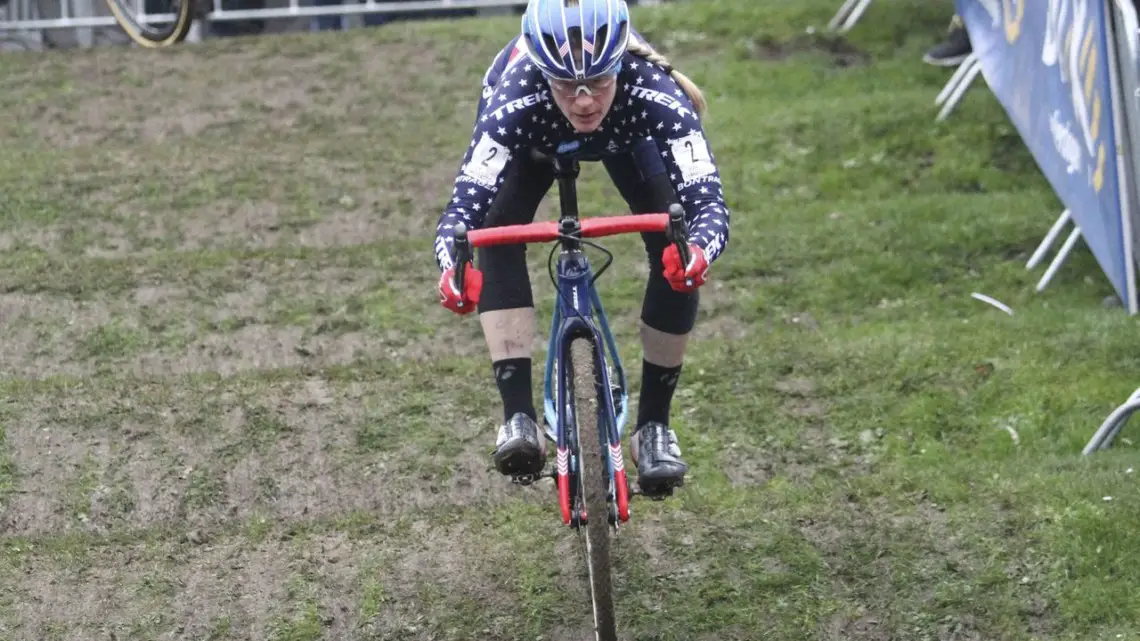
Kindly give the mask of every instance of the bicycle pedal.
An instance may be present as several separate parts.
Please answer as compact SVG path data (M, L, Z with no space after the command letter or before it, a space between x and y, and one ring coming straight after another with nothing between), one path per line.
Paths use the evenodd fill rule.
M528 486L547 477L553 478L554 474L551 472L540 472L542 473L533 474L513 475L511 478L512 483L521 486Z
M677 484L664 487L652 492L647 492L639 486L631 491L631 496L639 496L656 501L662 501L673 496L675 489L683 486L683 482Z

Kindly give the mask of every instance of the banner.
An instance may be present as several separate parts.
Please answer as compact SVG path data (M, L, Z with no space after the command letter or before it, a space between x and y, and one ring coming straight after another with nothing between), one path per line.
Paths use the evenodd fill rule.
M1065 207L1069 209L1085 241L1127 309L1132 307L1129 291L1129 263L1121 209L1121 184L1117 165L1116 128L1113 111L1113 89L1109 69L1114 43L1108 38L1110 19L1105 0L955 0L956 7L966 26L985 79Z

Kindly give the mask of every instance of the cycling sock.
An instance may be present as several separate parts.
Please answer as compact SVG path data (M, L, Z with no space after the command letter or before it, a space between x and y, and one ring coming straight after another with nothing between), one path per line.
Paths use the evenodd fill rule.
M532 395L532 363L530 358L515 358L497 361L492 364L497 386L501 397L504 409L504 420L508 420L517 413L521 412L527 414L530 418L537 420Z
M650 421L655 421L668 425L669 421L671 401L683 366L669 367L663 367L643 360L643 370L641 388L639 400L637 426L641 426Z

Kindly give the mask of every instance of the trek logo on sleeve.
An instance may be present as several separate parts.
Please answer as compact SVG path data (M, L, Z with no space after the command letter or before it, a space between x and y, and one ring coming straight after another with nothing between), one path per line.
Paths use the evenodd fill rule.
M503 120L505 114L512 114L518 111L549 100L551 94L547 89L542 91L519 98L508 102L490 113L490 116L499 121Z
M693 116L693 112L682 105L682 103L671 96L665 93L655 90L638 86L630 89L633 96L651 102L665 106L674 111L681 117Z

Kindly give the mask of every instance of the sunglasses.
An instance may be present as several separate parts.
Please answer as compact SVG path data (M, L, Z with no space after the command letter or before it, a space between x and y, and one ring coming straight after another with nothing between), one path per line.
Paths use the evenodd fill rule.
M553 91L566 98L574 98L583 93L591 97L596 96L612 87L616 83L617 73L612 73L606 75L582 81L547 78L549 85Z

